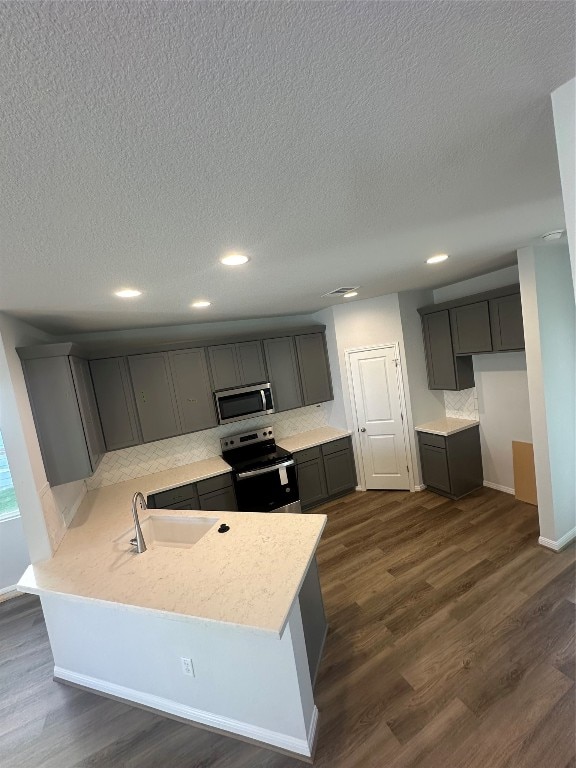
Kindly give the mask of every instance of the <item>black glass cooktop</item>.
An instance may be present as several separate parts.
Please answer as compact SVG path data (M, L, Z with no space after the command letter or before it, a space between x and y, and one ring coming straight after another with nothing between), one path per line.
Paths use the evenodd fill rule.
M222 456L225 461L232 466L235 471L239 472L263 468L285 461L293 456L284 449L277 446L274 441L268 441L256 445L243 447L223 452Z

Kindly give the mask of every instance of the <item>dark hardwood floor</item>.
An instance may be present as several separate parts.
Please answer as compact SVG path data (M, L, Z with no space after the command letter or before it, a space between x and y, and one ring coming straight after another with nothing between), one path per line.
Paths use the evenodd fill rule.
M575 768L575 649L574 546L558 555L538 546L537 509L499 492L484 489L456 503L430 493L379 492L355 493L319 508L330 519L318 555L330 631L315 695L322 718L315 764L318 768ZM51 654L39 604L35 597L25 596L0 604L0 765L4 768L298 768L299 761L53 682Z

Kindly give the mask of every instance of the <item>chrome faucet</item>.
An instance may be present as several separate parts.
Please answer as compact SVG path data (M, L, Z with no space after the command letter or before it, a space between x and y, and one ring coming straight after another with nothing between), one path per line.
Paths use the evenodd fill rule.
M135 528L135 537L129 541L131 544L136 547L137 552L141 553L145 552L147 548L145 543L138 516L137 503L140 502L140 506L142 510L146 510L147 508L146 500L141 492L136 492L133 497L132 502L132 511Z

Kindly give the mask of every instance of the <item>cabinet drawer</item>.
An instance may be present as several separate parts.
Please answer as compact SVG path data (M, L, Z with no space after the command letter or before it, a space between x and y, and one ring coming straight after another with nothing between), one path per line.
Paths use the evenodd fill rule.
M322 453L324 456L344 450L349 449L350 447L350 437L345 437L330 442L322 445Z
M199 481L197 484L197 490L199 495L201 495L221 490L232 485L232 477L231 473L225 473L214 477Z
M166 508L170 505L173 505L191 498L197 496L195 484L189 484L174 488L154 494L151 494L148 498L154 502L147 505L159 509Z
M320 458L320 446L315 446L310 448L295 452L293 455L293 457L296 463L299 464L316 459Z
M423 432L419 432L419 439L421 444L441 448L446 448L446 437L439 435L428 433Z

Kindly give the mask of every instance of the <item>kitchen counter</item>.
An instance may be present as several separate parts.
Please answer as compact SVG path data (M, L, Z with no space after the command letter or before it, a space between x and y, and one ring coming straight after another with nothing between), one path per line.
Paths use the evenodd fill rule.
M222 622L281 635L291 607L313 557L326 521L324 515L300 515L160 510L140 512L141 520L151 513L172 516L189 516L216 519L214 525L202 539L188 549L151 545L145 553L136 554L127 543L126 536L132 533L131 498L138 489L146 494L156 490L218 474L222 460L210 460L105 487L89 492L82 503L55 556L50 560L30 566L20 580L19 590L37 594L54 593L120 604L129 608L174 614L196 620ZM216 531L222 521L231 527L225 535Z
M290 452L294 452L339 439L350 435L350 431L345 431L331 427L321 427L284 438L280 438L276 441L279 446Z
M421 425L415 427L416 431L443 436L448 436L479 425L479 420L469 420L450 417L446 417Z

